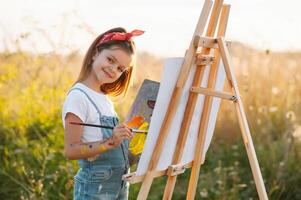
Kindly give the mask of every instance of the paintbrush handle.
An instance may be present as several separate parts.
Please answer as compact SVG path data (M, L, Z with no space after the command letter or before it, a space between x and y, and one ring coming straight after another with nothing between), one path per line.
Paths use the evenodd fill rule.
M114 127L101 125L92 124L84 123L74 122L70 122L70 124L78 125L87 126L94 127L103 128L110 129L114 129ZM145 133L146 135L147 131L145 131L133 129L130 128L130 129L132 132L141 133Z
M103 128L110 129L114 129L114 127L101 125L91 124L85 123L71 122L69 123L71 124L78 125L87 126L94 127Z

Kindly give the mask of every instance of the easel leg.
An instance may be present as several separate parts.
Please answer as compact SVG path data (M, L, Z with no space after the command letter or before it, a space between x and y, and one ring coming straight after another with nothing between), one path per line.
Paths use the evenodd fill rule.
M220 50L223 62L225 69L232 91L237 97L237 101L235 102L234 102L242 135L245 146L250 164L259 197L261 200L265 200L268 199L262 176L257 158L252 139L245 113L240 95L238 88L238 86L232 69L232 65L229 52L225 42L223 38L218 38L218 43Z

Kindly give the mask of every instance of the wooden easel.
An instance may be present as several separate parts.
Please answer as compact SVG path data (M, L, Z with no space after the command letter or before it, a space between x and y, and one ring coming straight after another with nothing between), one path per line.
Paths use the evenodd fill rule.
M146 174L142 177L137 176L133 173L124 177L132 183L142 182L140 190L137 199L142 200L147 198L152 182L155 177L166 175L168 176L163 199L171 199L176 181L177 175L183 173L186 168L192 167L186 199L190 200L194 199L199 175L200 167L203 162L202 158L205 140L213 97L216 97L231 101L234 103L242 135L259 197L261 200L268 199L258 162L252 140L245 113L235 77L233 71L230 54L227 45L228 45L223 38L225 34L230 9L229 5L223 4L223 0L215 0L214 5L212 0L205 0L204 6L201 13L198 23L188 50L187 50L176 85L173 92L163 123L160 130L160 139L157 140ZM156 171L156 167L158 163L170 126L174 116L185 84L192 66L195 62L197 66L185 111L172 163L167 170L160 171ZM194 159L191 163L184 165L180 163L188 133L189 128L197 100L199 94L205 95L204 105L200 121L198 136ZM213 90L216 80L216 75L219 64L220 56L223 62L227 80L232 92L221 92ZM207 88L201 88L200 85L203 77L205 66L211 65ZM207 25L205 36L202 36L206 26Z

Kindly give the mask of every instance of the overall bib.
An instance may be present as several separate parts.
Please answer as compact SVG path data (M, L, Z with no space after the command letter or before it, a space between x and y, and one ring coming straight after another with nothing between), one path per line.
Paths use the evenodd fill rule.
M128 199L128 194L129 184L122 180L122 175L128 173L129 168L128 151L129 140L124 140L120 145L120 146L100 154L96 159L92 161L88 161L87 159L83 159L77 160L80 167L80 169L74 177L74 199L77 200L123 200ZM119 119L116 117L102 115L99 109L93 101L85 91L80 88L74 88L68 92L70 92L73 90L77 90L82 91L96 109L99 116L99 121L100 125L109 126L115 126L119 123ZM103 128L101 130L103 134L103 140L112 136L112 130Z

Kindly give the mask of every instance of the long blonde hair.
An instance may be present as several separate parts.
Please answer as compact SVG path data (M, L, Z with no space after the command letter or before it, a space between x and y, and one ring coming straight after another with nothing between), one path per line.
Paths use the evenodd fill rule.
M107 31L99 35L93 42L86 53L83 61L81 70L79 76L77 80L74 84L82 81L86 79L90 73L92 68L93 61L93 57L96 53L100 53L103 49L109 49L114 46L120 47L121 49L125 51L130 55L135 55L135 45L132 39L124 41L120 41L114 40L110 41L97 45L104 35L108 33L115 32L119 32L126 33L126 29L119 27L118 28L114 28ZM131 78L136 64L134 61L132 66L127 68L118 79L114 82L101 85L100 90L104 93L109 95L113 97L116 97L122 94L124 98L127 93L129 86L131 82ZM135 60L135 58L132 59Z

